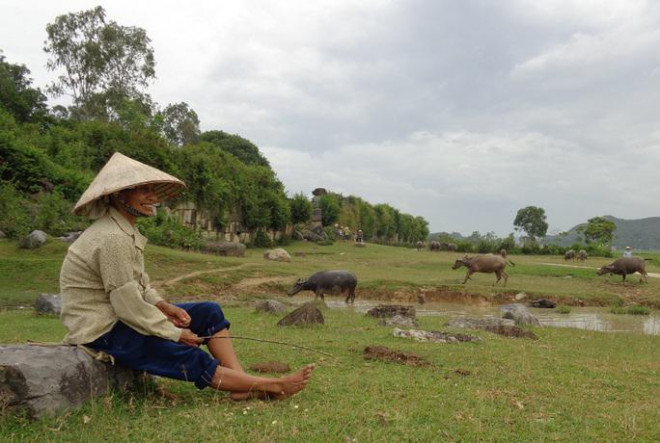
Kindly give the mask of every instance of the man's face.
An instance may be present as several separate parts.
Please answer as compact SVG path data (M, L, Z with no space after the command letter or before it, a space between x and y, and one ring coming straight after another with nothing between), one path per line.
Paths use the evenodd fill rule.
M158 198L153 189L153 185L143 185L135 188L121 191L121 195L127 204L138 211L148 216L155 214L156 210L154 205L158 202Z

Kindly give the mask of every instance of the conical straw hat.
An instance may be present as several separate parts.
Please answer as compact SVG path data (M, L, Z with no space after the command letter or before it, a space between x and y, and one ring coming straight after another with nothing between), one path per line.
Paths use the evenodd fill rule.
M172 198L186 186L184 182L169 174L130 158L120 153L116 152L99 172L87 189L80 198L73 209L73 213L79 215L85 215L91 218L97 218L106 212L109 203L106 197L121 190L147 184L155 184L154 191L158 197L159 202Z

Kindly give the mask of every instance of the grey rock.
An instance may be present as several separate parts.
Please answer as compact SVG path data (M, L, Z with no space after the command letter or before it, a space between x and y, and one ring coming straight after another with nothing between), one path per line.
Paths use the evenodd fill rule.
M512 320L492 317L487 317L483 318L457 318L451 321L447 326L451 327L466 329L484 329L488 327L499 326L512 326L516 323Z
M264 255L264 259L276 261L289 262L291 261L291 256L287 251L282 248L275 248L277 249L267 250Z
M246 246L239 242L209 242L204 245L203 250L207 252L213 253L222 256L242 257L245 256Z
M384 326L396 326L411 327L415 327L419 325L416 319L400 315L395 315L390 318L381 318L380 324Z
M66 235L59 237L60 240L68 243L72 243L78 239L79 238L83 231L78 231L74 232L70 232L64 234Z
M274 300L266 300L261 302L256 305L256 312L281 313L285 313L287 310L286 306L282 303L278 301Z
M324 324L324 318L322 313L318 307L312 302L306 303L283 318L277 323L277 326L298 326L316 324Z
M539 320L532 314L529 311L524 305L520 304L510 304L500 307L504 312L503 318L508 319L514 320L516 325L527 325L540 326Z
M514 298L515 298L515 301L520 301L526 298L527 298L527 294L523 292L516 294Z
M35 303L35 309L37 313L42 314L49 314L60 315L61 311L62 303L61 298L59 294L52 294L42 293L37 296Z
M418 341L444 343L475 342L482 340L479 337L462 334L452 334L439 331L430 331L410 329L411 330L402 330L396 327L393 331L394 337L413 338Z
M40 247L47 242L47 234L44 232L39 230L35 230L22 239L19 246L24 249L36 249Z
M19 413L26 412L32 418L52 415L79 407L90 398L103 395L113 389L128 390L143 389L151 380L142 373L96 360L80 348L70 346L0 345L0 399L5 410Z
M6 238L6 234L2 231L0 229L0 239Z
M366 315L378 318L391 318L397 315L410 318L412 319L416 319L416 310L414 306L398 305L388 305L380 304L368 311Z

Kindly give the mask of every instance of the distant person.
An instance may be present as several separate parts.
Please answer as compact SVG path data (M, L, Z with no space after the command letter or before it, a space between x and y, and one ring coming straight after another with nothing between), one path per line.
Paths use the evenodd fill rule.
M623 253L623 257L631 257L633 256L632 249L630 246L626 246L626 247Z
M356 243L363 243L363 231L360 229L359 229L356 235L356 240L355 238Z
M74 213L96 219L69 248L61 269L60 286L62 304L61 319L67 331L63 342L74 345L79 344L110 355L118 365L161 376L192 382L200 389L207 387L230 392L233 400L253 398L284 399L304 389L310 378L313 366L309 365L290 375L278 378L254 376L244 371L235 353L229 333L230 324L218 303L191 303L171 304L164 300L151 285L144 268L144 250L147 239L139 232L135 224L137 218L155 214L155 205L175 195L186 186L177 178L116 152L91 183L74 208ZM203 344L207 346L209 353L199 348Z

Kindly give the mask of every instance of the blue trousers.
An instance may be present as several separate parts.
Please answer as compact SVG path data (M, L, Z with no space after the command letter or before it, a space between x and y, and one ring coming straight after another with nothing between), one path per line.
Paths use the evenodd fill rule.
M199 348L193 347L159 337L142 335L119 320L110 331L92 342L85 345L94 349L105 352L114 357L118 365L165 377L194 382L198 389L202 389L210 385L219 362L206 352ZM200 336L210 336L222 330L230 328L230 323L224 316L222 309L217 303L203 302L199 303L182 303L176 305L187 311L191 318L190 330Z

